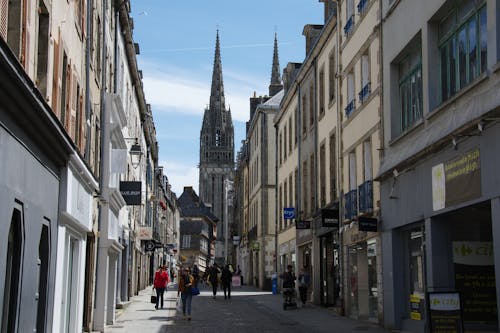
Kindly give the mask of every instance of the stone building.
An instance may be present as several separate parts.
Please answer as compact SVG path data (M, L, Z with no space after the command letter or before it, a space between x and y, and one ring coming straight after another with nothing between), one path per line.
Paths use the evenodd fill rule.
M205 109L200 136L199 192L200 198L206 205L211 206L213 214L219 218L217 229L216 260L222 264L224 260L225 236L227 227L232 224L232 211L226 208L226 181L232 182L234 178L234 131L230 109L226 109L222 71L219 35L217 30L213 71L209 107Z

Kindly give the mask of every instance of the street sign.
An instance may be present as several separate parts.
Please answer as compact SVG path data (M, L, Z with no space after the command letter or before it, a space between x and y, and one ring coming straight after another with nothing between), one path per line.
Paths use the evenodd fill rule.
M358 230L360 231L364 231L377 232L378 219L377 218L373 218L360 216L359 218L358 216Z
M322 227L328 227L339 228L339 210L337 209L322 209L321 211L322 223Z
M298 220L297 222L296 220L296 229L311 229L311 221L302 220Z
M294 219L295 217L295 208L293 207L285 207L283 210L284 219Z
M153 251L155 248L155 242L152 240L147 240L145 243L145 250L148 251Z

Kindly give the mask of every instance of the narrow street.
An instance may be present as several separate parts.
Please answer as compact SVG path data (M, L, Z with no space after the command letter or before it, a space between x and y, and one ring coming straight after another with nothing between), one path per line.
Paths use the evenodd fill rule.
M155 310L154 305L150 303L151 288L141 291L138 296L132 298L129 305L124 310L119 310L115 324L106 328L105 332L112 333L121 333L200 332L283 332L287 331L300 332L333 332L369 332L378 333L389 332L377 326L369 323L364 323L339 316L328 309L309 304L304 308L291 309L284 311L282 307L282 296L264 292L249 286L244 286L233 291L231 300L225 300L222 291L218 292L216 300L214 300L208 288L201 288L201 295L193 297L192 310L192 321L183 320L182 314L176 311L177 286L171 284L166 294L164 308Z

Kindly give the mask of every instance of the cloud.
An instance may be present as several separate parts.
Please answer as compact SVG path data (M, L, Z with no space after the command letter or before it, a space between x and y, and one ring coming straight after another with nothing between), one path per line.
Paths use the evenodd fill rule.
M199 170L196 166L170 161L168 162L164 161L160 162L160 166L164 166L164 173L168 178L169 182L172 186L172 189L176 194L178 198L181 195L185 186L192 186L194 190L198 193L198 188Z
M204 69L204 72L190 69L170 67L163 65L161 70L159 65L150 62L145 64L146 70L143 71L144 75L143 81L147 102L153 106L154 111L188 114L189 115L198 115L202 117L205 109L208 105L210 97L212 70ZM228 69L223 71L226 108L230 108L233 120L245 122L249 117L249 98L253 95L253 91L260 91L256 86L262 86L264 81L254 76ZM199 79L202 75L204 79Z

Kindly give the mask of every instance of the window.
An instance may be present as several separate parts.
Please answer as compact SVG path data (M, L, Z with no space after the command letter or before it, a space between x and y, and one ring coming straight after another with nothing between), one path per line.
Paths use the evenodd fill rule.
M329 61L328 65L329 69L329 102L332 102L335 98L335 88L336 80L335 76L336 76L335 55L335 48L330 55L329 57Z
M292 174L291 172L288 179L289 189L289 195L290 207L295 207L296 203L293 200L293 184ZM291 224L292 221L290 220L289 219L288 224Z
M345 111L346 117L349 117L355 109L354 89L354 75L352 71L347 75L347 106L345 107Z
M314 154L311 154L310 159L310 198L311 196L310 210L311 214L315 212L314 211L316 207L316 188L315 179L316 175L315 164L315 158Z
M312 86L309 89L309 120L310 128L312 129L314 122L314 90Z
M281 229L284 229L284 225L283 208L283 195L282 191L283 189L281 184L279 187L279 218L278 216L279 224Z
M320 186L319 184L320 190L320 197L319 199L320 203L320 207L324 207L326 204L326 168L325 149L325 145L323 142L320 147L319 161L320 165L320 176L318 180L319 180Z
M282 134L280 131L279 138L279 163L281 166L282 162Z
M307 160L303 162L303 166L302 175L303 173L302 182L302 199L303 205L301 205L302 211L305 213L309 212L308 211L308 191L307 187L308 183L307 181L308 177L307 166Z
M352 31L354 26L354 0L347 0L346 5L346 23L344 27L344 32L347 37Z
M288 139L287 133L287 129L286 120L285 122L283 138L283 156L284 154L283 160L286 161L287 155L287 137Z
M371 92L370 82L369 77L369 59L368 54L364 54L361 58L361 85L362 89L359 93L359 97L360 103L362 103L367 99Z
M329 163L330 161L329 166L330 188L330 200L332 201L337 198L336 193L336 144L335 133L334 133L330 136L329 141Z
M321 71L319 75L319 112L320 116L324 114L325 110L325 99L324 101L325 95L325 75L324 70L321 70Z
M356 154L354 150L353 152L349 153L349 189L352 190L356 190L357 188L357 182L356 171L357 173L356 164Z
M307 100L305 94L302 98L302 130L303 134L305 134L307 130L307 119L306 104Z
M289 127L288 125L289 131L289 141L288 139L289 147L289 154L291 154L292 150L292 144L293 140L292 127L293 129L292 123L293 117L290 117L289 120Z
M440 85L441 101L445 101L474 80L480 74L486 70L487 60L487 46L486 5L478 9L475 5L476 1L469 0L464 2L452 10L451 14L441 21L439 25L440 80Z
M190 248L191 240L191 235L183 235L182 244L182 248Z
M400 112L399 134L411 128L413 124L422 118L423 111L422 94L422 78L421 55L421 45L419 41L410 45L407 52L399 63L398 65L399 77L399 99L401 114Z
M363 142L364 163L364 179L365 181L373 179L372 178L372 145L370 140L367 140Z

